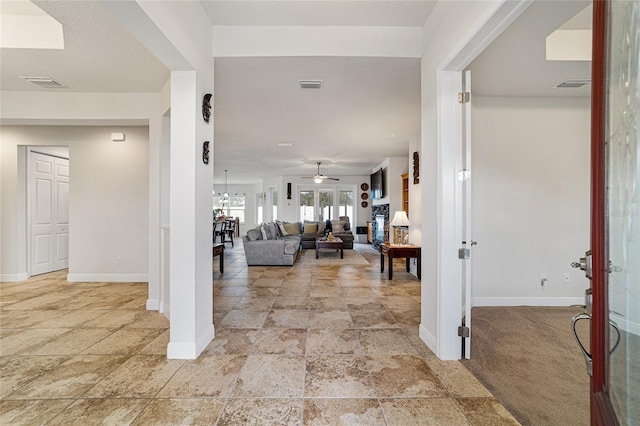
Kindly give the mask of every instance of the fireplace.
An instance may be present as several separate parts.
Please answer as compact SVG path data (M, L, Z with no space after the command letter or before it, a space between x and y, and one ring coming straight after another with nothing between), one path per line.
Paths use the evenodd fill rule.
M372 227L372 246L375 250L380 251L380 245L387 241L388 237L389 209L389 204L372 205L372 215L371 219Z

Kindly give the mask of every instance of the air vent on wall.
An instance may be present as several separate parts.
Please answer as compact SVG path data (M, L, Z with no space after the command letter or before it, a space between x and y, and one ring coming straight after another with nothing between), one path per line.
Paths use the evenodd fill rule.
M43 88L67 88L64 84L58 82L49 77L38 77L20 76L20 78L24 79L29 82Z
M299 80L300 87L303 89L320 89L322 86L322 80Z
M556 88L579 88L591 83L591 79L568 79L553 87Z

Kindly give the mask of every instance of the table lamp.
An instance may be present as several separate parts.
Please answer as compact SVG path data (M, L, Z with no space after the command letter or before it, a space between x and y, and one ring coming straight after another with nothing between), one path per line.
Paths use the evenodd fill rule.
M404 244L404 235L400 239L400 243L397 242L398 238L398 232L397 228L406 228L408 231L408 226L410 225L408 217L406 211L396 211L394 217L390 223L390 226L394 227L394 244Z

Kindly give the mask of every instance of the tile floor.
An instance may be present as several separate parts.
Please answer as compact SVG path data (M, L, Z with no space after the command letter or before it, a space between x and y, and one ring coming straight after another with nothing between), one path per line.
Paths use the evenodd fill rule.
M366 245L356 245L356 250L368 261L367 265L298 262L294 267L247 267L241 244L225 252L225 274L219 274L217 258L214 262L214 320L216 337L197 360L167 360L168 322L162 314L145 310L147 287L138 283L66 283L66 270L39 276L20 283L0 283L0 425L68 425L72 424L141 425L448 425L513 425L518 423L460 363L439 361L417 336L420 319L420 286L416 278L406 273L400 260L392 282L379 273L379 255Z

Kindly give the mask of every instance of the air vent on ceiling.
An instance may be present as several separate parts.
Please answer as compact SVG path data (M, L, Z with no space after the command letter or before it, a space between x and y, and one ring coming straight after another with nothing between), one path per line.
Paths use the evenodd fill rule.
M300 87L303 89L320 89L322 86L322 80L299 80Z
M591 79L568 79L553 87L556 88L579 88L591 83Z
M19 77L42 88L67 88L64 84L58 82L49 77L36 77L23 76Z

